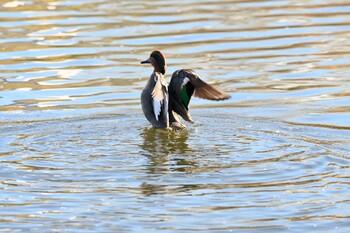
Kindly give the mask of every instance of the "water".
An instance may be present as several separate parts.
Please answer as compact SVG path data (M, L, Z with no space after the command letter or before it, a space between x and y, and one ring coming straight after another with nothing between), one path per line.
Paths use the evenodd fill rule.
M350 197L349 193L350 141L350 57L350 3L344 0L336 1L244 1L175 1L49 0L15 1L0 1L0 156L1 163L0 200L0 232L276 232L350 232ZM193 99L191 105L192 116L196 123L188 125L189 131L173 132L151 129L141 111L139 96L152 70L150 66L138 64L155 49L163 51L168 59L167 79L178 68L192 68L206 81L231 94L231 100L220 102Z

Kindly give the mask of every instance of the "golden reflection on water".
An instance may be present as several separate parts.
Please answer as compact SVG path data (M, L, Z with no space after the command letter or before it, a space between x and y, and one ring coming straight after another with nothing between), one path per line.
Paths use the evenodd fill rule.
M4 210L0 215L0 228L6 231L73 231L88 229L100 232L164 231L168 232L215 231L243 231L347 232L348 206L349 133L350 121L349 66L350 5L348 1L298 1L294 0L280 1L130 1L96 0L86 1L60 0L10 1L0 1L0 155L1 161L0 204ZM140 93L152 70L138 64L154 49L162 50L168 58L168 81L172 72L180 68L192 68L206 81L229 93L232 97L229 101L215 103L193 98L191 105L193 118L199 122L188 126L189 131L173 132L150 129L140 110Z
M168 155L173 153L177 153L181 154L185 153L189 150L188 145L186 141L188 138L188 131L173 132L166 130L159 130L152 128L145 128L141 135L143 137L144 141L141 148L153 154L161 154Z
M339 93L347 91L349 78L345 75L348 71L347 45L349 26L347 15L348 3L342 2L330 3L326 1L301 3L296 1L258 2L242 1L190 3L185 7L173 2L115 2L111 1L83 2L68 4L64 1L38 1L34 4L18 1L9 1L2 4L2 57L0 61L3 77L1 83L2 91L9 91L11 98L2 98L0 107L2 111L35 111L72 109L125 108L131 107L137 109L139 93L148 75L147 70L139 66L138 62L143 55L154 49L164 50L169 59L169 74L175 69L184 67L193 68L207 80L215 83L221 88L234 94L231 104L223 103L221 107L249 105L253 116L255 107L273 108L277 106L285 106L283 111L291 112L294 120L299 121L298 117L313 113L306 110L311 106L318 108L318 114L328 115L334 112L345 114L349 112L346 105L339 106L338 102L345 101L348 96L334 97ZM119 96L112 95L123 92L128 94L127 103ZM201 104L194 101L193 106L198 108ZM340 124L336 121L330 120L329 124ZM102 88L91 89L97 86Z

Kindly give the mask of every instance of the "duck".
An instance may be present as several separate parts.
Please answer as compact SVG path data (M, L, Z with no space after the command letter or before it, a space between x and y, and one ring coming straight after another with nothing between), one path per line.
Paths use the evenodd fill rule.
M141 93L141 104L142 110L146 118L154 128L166 128L172 130L182 130L188 128L181 122L180 117L185 121L191 123L195 123L189 112L189 106L192 96L209 100L217 101L229 99L230 95L205 82L198 76L194 70L190 69L180 69L173 72L169 85L168 84L165 78L166 68L166 57L161 51L155 50L150 54L149 58L141 62L141 64L151 64L153 68L153 71Z

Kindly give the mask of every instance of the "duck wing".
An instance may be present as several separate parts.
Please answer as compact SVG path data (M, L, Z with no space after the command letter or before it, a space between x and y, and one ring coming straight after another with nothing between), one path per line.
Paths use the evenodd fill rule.
M196 97L211 100L224 100L230 98L230 96L224 92L216 88L200 79L194 71L189 69L182 69L174 72L171 79L169 86L169 108L178 114L185 120L194 123L188 111L189 110L188 106L193 95Z
M167 126L169 125L168 120L168 88L167 84L165 80L161 74L155 73L156 84L155 85L153 90L151 94L152 98L153 110L156 121L166 122Z
M188 107L192 96L194 92L195 88L188 77L187 73L190 71L182 70L178 70L173 73L169 86L169 109L180 115L183 119L189 122L193 123L193 121L188 111Z

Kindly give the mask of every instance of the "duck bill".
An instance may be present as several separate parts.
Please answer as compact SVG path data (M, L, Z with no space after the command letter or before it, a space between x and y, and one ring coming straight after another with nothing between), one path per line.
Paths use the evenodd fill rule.
M144 61L141 61L141 64L146 64L151 63L150 58Z

